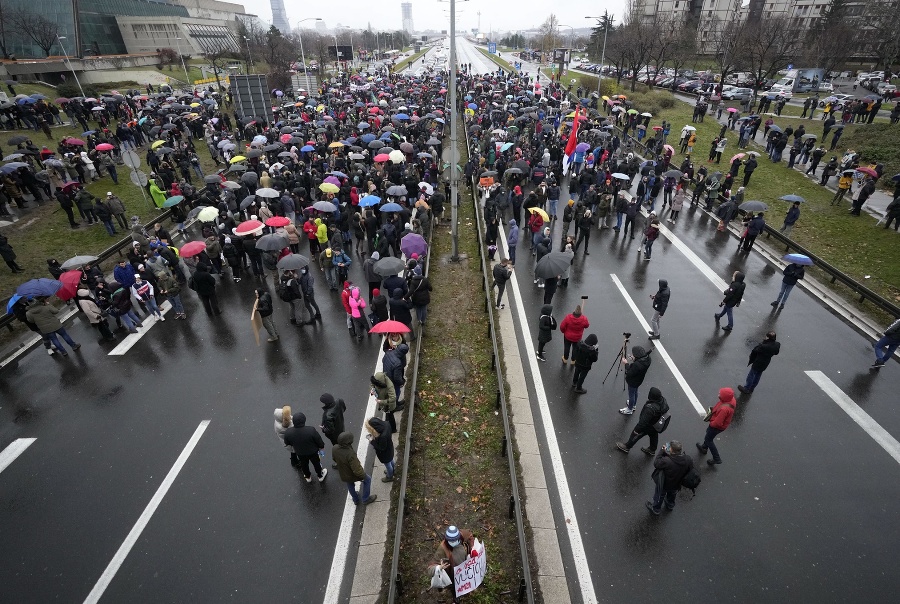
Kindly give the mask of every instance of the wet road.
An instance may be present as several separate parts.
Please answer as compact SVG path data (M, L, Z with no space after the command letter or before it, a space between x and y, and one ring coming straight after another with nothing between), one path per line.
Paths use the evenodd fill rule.
M590 255L577 254L568 289L559 289L552 303L559 321L587 294L586 314L600 342L600 357L585 381L586 395L576 395L570 390L572 367L561 364L562 336L556 331L539 368L561 449L597 597L601 601L648 600L663 591L677 600L736 600L783 601L794 596L807 600L891 599L898 582L882 561L894 551L900 528L895 512L885 503L900 495L900 447L887 441L893 456L873 440L881 425L890 441L900 436L900 421L895 410L898 366L893 362L874 374L871 342L840 320L802 288L795 287L784 310L776 313L769 304L778 294L782 275L756 253L736 254L737 239L719 232L706 213L686 207L676 225L664 222L673 236L657 239L650 262L638 255L638 240L625 239L609 229L591 234ZM627 455L615 449L615 441L625 441L638 418L617 413L626 400L621 373L602 382L623 342L622 332L633 332L630 345L648 346L647 332L630 304L647 323L653 314L650 298L660 278L667 279L673 295L661 326L662 338L640 392L638 412L651 386L660 388L671 407L672 423L660 440L680 439L699 466L703 481L694 499L682 492L675 510L653 518L643 505L653 492L651 459L639 451L646 438ZM733 424L716 439L724 464L710 468L694 446L706 432L697 407L714 405L720 387L743 385L750 349L773 329L783 345L751 397L740 395ZM524 359L533 356L543 291L532 284L533 260L522 237L515 271L527 325L520 325L520 351ZM730 334L720 330L713 319L723 287L735 270L746 272L747 289ZM855 422L813 379L827 386L829 380L871 417ZM662 356L663 347L684 379L684 388ZM553 239L558 250L561 224L556 223ZM532 397L535 416L540 404Z
M279 343L256 345L249 322L256 280L220 284L221 318L208 319L192 291L183 294L189 319L155 324L124 356L106 356L112 346L96 344L96 332L78 318L69 331L84 347L64 360L36 350L0 375L0 451L21 437L37 440L0 473L0 536L0 601L84 601L202 421L211 421L104 594L103 601L170 602L197 601L322 601L347 492L335 473L321 483L306 484L273 433L273 410L285 404L306 413L309 425L320 425L320 393L328 391L347 401L347 429L359 436L380 342L376 337L359 344L349 338L338 293L329 293L319 272L315 287L324 322L316 326L299 327L288 324L287 304L275 299ZM355 256L350 278L362 282L360 259ZM324 464L330 468L329 444Z

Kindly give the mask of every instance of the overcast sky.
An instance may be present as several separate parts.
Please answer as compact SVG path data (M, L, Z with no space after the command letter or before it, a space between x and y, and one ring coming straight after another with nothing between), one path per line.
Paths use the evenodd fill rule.
M467 30L478 27L478 11L481 11L481 31L515 31L538 27L554 10L560 23L578 28L595 24L583 17L601 15L606 9L616 17L615 23L619 23L626 7L626 0L566 0L557 4L536 0L495 0L491 2L481 2L474 0L463 2L457 1L457 28ZM294 27L298 20L311 17L321 17L330 28L339 23L357 29L365 29L370 22L373 29L386 31L402 29L400 1L374 2L370 0L343 0L337 3L322 3L318 5L284 0L289 20ZM412 0L413 23L416 30L434 29L438 30L449 29L449 17L442 11L449 10L449 4L432 0ZM271 21L271 10L269 0L244 0L243 4L248 12L258 14L262 19ZM340 11L329 11L328 7L339 7ZM313 26L314 22L305 22L304 27Z

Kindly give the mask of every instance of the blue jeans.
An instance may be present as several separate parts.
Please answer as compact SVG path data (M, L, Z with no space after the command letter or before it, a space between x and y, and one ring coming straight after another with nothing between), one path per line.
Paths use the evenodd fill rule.
M135 325L141 322L138 315L131 309L126 313L119 316L120 320L125 323L126 327L129 331L135 331Z
M415 310L417 318L420 323L424 324L427 318L428 305L415 305Z
M542 230L540 230L532 234L532 250L536 250L537 245L539 244L543 237Z
M733 307L727 305L723 307L721 312L716 314L717 319L723 316L727 315L728 319L728 327L733 327Z
M702 445L703 449L707 450L712 453L712 457L714 461L722 461L714 441L715 437L723 431L708 425L707 427L705 436Z
M156 315L162 319L162 315L154 296L149 296L145 299L142 299L145 304L152 314Z
M638 387L628 386L628 407L631 411L635 409L638 397Z
M781 288L780 292L776 300L777 303L784 305L789 295L795 284L788 284L783 282Z
M900 339L896 339L889 336L884 336L874 344L875 353L877 361L883 362L889 359L900 345Z
M346 483L351 498L355 504L359 504L361 501L365 502L370 496L371 478L367 473L365 477L361 482L362 484L362 491L361 495L357 493L355 482L348 482Z
M747 375L745 385L745 389L752 392L759 382L762 374L762 371L753 370L752 366Z
M552 219L556 217L557 213L558 204L559 200L555 198L555 200L551 199L549 202L549 214Z
M103 222L104 226L110 236L114 236L116 233L112 220L106 220L104 221Z
M645 244L645 248L644 253L647 258L650 258L651 256L652 247L655 240L648 239Z
M65 354L65 351L57 336L57 334L63 338L73 349L77 344L62 326L59 329L47 335L47 337L56 348Z
M395 469L395 461L392 459L391 461L384 463L385 468L387 472L387 477L391 479L394 475Z
M185 313L183 305L179 294L174 294L176 295L169 294L167 299L171 302L172 307L176 314L183 314Z
M624 213L620 212L617 212L616 217L616 224L615 229L617 230L621 228L623 219Z

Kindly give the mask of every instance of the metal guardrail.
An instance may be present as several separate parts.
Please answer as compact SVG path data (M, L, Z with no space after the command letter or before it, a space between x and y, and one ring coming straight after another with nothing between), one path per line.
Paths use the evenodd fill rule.
M98 258L97 262L101 263L116 255L122 257L122 250L131 246L133 240L130 237L124 238L98 254ZM10 314L4 314L0 319L0 328L6 327L9 331L13 330L12 324L16 320L14 315ZM152 226L155 223L170 217L171 215L171 209L166 209L152 220L144 225L145 229ZM9 298L7 298L2 301L4 309Z

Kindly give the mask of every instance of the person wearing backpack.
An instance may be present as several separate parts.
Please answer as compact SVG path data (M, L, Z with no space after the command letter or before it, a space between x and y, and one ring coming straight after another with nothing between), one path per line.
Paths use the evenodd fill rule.
M308 267L303 267L300 271L299 283L303 296L304 304L310 316L308 323L312 323L317 320L321 321L321 312L315 299L314 278L310 272Z
M683 446L681 442L674 440L659 449L654 459L654 471L652 476L656 485L653 501L647 501L645 505L652 514L659 515L664 501L668 510L673 510L675 506L676 496L689 472L693 469L693 459L683 451Z
M320 396L320 400L323 410L320 428L325 437L334 445L338 445L338 437L345 429L344 413L346 410L346 405L342 398L335 399L330 393L325 393ZM336 463L333 462L332 467L337 467Z
M654 425L670 410L667 402L657 387L651 387L648 394L648 399L641 410L638 422L626 443L617 442L616 447L626 455L634 445L644 436L648 436L650 440L650 447L641 447L641 451L648 455L654 455L658 442L658 433Z
M297 318L298 310L302 319L302 296L299 282L293 270L286 270L283 275L279 283L277 290L278 295L281 300L288 303L290 307L290 323L295 325L299 322ZM300 324L306 323L301 320Z
M714 441L715 437L728 428L732 420L736 405L734 393L731 388L726 387L719 390L718 400L715 406L711 408L708 419L708 424L703 442L697 442L696 446L701 454L705 455L709 450L712 454L712 459L707 460L707 464L711 466L723 463Z

